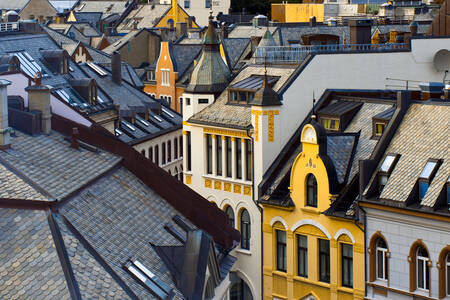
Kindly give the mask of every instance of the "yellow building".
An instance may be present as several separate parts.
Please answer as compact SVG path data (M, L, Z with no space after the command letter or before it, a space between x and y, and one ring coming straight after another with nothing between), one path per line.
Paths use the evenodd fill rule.
M278 22L282 23L297 22L309 22L311 16L315 16L317 22L323 22L324 18L324 12L325 8L324 4L314 3L271 3L271 19Z
M337 177L333 161L327 154L327 135L323 127L314 122L303 127L301 135L302 152L298 154L292 166L290 177L290 193L291 205L278 206L269 200L263 202L263 229L264 257L263 261L264 289L264 299L315 299L326 300L364 299L364 234L352 218L338 217L329 214L330 204L336 199Z
M190 23L189 18L190 20L190 17L186 11L179 5L177 0L172 0L172 6L160 19L154 27L156 28L165 27L175 27L177 23L184 22L188 24ZM191 21L190 27L194 28L199 28L198 24L195 21Z

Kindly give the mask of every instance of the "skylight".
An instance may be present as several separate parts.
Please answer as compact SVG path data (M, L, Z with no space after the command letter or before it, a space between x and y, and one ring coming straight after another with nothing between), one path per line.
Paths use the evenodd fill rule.
M163 121L159 116L155 115L153 117L160 122L164 122Z
M62 98L62 99L68 103L71 103L71 99L69 95L68 96L67 92L62 89L59 89L55 90L56 94Z
M163 282L157 278L155 274L154 274L141 263L135 259L133 262L129 261L123 267L130 272L138 280L156 296L161 299L166 299L171 293L171 289Z
M424 179L429 179L433 171L437 165L437 162L435 161L428 161L421 173L419 177L419 178Z
M107 75L107 73L97 65L94 63L90 62L86 62L86 65L90 68L101 77L103 77Z
M396 157L397 156L389 154L391 155L387 155L382 164L380 168L380 171L385 172L389 172L389 169L390 171L392 165L395 160Z
M32 77L33 77L40 71L42 75L42 69L28 53L24 51L25 52L16 52L11 54L13 54L19 59L20 63L20 67L23 72Z
M136 120L137 120L141 123L146 126L150 126L150 123L143 119L137 116L136 115Z
M124 133L119 129L115 129L115 132L116 136L120 136Z
M126 126L128 128L133 131L137 131L135 130L137 129L130 124L124 121L122 121L122 124Z
M162 108L162 111L168 115L172 118L174 118L174 115L164 108Z
M104 103L105 102L101 97L97 95L97 99L99 103Z
M82 3L78 9L77 10L77 11L81 11L85 6L87 4L83 3Z

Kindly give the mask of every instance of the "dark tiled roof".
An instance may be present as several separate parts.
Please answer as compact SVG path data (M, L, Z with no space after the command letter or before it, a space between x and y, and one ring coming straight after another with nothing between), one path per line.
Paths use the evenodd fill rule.
M353 110L357 107L361 105L361 103L350 101L336 101L336 102L329 105L324 108L319 110L318 113L322 114L341 115Z
M354 134L350 135L331 135L327 136L327 154L331 159L335 167L339 184L344 183L351 161L350 160L353 154L353 150L357 142L357 135Z
M175 67L176 72L178 72L178 77L181 78L188 68L200 54L202 48L201 45L194 45L176 44L171 46L171 55L174 61Z
M226 39L222 39L222 44L224 48L226 54L230 69L234 68L242 54L248 46L250 42L250 38L224 38Z
M28 183L11 171L9 170L0 162L0 198L11 198L31 200L49 200L48 198L34 188Z
M74 12L75 17L77 20L77 22L84 22L89 23L95 26L100 20L102 15L102 13L100 12Z

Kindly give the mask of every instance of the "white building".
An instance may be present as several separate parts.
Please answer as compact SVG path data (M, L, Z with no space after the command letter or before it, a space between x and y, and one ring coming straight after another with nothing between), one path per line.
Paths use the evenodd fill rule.
M256 98L255 93L261 92L264 70L262 65L249 65L239 73L219 96L214 95L204 96L186 91L183 102L184 164L185 182L192 188L215 203L229 214L230 219L241 232L241 246L234 251L238 259L232 270L239 278L231 289L231 299L237 299L233 292L238 288L256 299L262 299L263 290L261 281L262 273L261 217L260 208L255 202L258 198L258 186L264 182L264 175L312 108L313 95L322 95L327 88L338 89L385 89L387 84L393 84L386 78L405 79L421 81L428 80L441 81L445 73L436 70L433 64L433 58L437 51L448 48L449 39L412 39L410 49L365 51L340 52L329 54L317 54L309 56L294 69L291 65L268 65L267 70L268 82L281 98L281 105L269 106L252 105L252 99Z

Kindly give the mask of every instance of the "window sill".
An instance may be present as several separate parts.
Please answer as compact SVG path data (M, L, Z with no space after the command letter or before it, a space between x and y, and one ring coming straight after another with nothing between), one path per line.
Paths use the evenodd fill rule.
M337 288L338 290L338 291L346 293L353 294L354 292L353 288L341 286Z
M252 255L251 251L246 249L245 249L240 248L236 249L236 252L246 255L250 256Z
M287 278L288 276L286 272L277 270L274 270L273 273L275 275Z
M215 180L219 180L221 181L233 183L245 185L251 185L253 181L249 181L240 179L235 179L228 177L221 176L217 176L210 174L203 174L202 176L205 178Z
M308 213L318 215L320 214L320 212L317 208L309 207L304 207L300 209L303 210L301 211Z
M326 288L330 288L330 284L328 283L323 282L319 281L315 281L307 278L306 277L302 277L295 275L294 278L295 281L303 282L305 283L314 285L319 286Z

